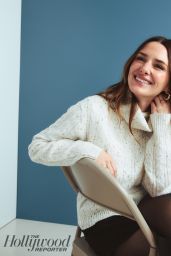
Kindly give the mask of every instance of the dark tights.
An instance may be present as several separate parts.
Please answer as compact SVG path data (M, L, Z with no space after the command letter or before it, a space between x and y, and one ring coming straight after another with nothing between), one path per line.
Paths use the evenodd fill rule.
M150 248L148 243L142 232L136 222L125 217L121 216L113 216L96 223L94 226L93 226L83 231L86 239L98 256L148 256ZM166 195L153 198L148 195L140 202L138 206L142 214L150 227L156 234L162 238L165 243L164 247L166 251L159 255L164 256L171 256L171 194ZM161 248L158 243L159 253Z
M142 214L153 231L157 234L162 237L166 240L166 242L165 246L167 246L167 252L165 251L163 255L166 256L171 255L171 196L170 194L168 195L152 198L149 196L147 196L142 200L138 206ZM148 256L149 252L149 245L140 229L138 229L133 235L122 244L119 247L115 255L116 256Z

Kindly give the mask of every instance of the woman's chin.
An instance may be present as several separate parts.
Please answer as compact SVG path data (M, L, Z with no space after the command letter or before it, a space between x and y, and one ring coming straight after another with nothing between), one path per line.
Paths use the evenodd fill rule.
M148 87L150 86L132 86L130 89L133 94L136 95L141 95L148 96L150 94L151 88Z
M155 96L151 94L150 90L148 90L143 88L141 89L131 90L131 91L137 99L143 99L143 100L147 99L149 102L149 98L153 99L154 96L155 98Z

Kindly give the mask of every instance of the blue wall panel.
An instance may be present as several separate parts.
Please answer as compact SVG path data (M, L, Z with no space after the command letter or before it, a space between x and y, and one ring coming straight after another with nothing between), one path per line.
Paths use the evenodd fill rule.
M49 167L33 163L29 160L27 149L33 135L44 129L57 119L68 107L84 97L94 94L119 80L124 63L140 42L150 36L159 35L171 37L170 27L171 23L171 1L163 1L147 0L143 1L135 0L130 1L120 0L39 0L22 0L22 27L21 50L21 63L19 133L18 168L18 190L17 217L21 218L69 224L76 224L76 216L75 195L68 185L59 167Z

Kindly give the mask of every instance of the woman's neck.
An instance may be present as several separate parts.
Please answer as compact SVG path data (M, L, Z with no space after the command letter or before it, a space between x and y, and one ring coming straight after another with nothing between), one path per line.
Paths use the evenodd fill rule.
M142 112L151 112L151 100L150 102L144 101L139 101L138 104Z

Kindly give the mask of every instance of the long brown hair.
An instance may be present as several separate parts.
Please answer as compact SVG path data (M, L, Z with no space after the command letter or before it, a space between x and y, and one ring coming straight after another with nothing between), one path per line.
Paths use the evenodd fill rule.
M128 85L128 76L129 70L131 65L140 50L141 51L145 46L145 45L151 42L158 42L164 46L166 48L168 56L169 64L169 78L170 76L169 85L171 89L171 40L166 38L162 36L155 36L157 37L152 37L144 41L136 50L130 57L125 64L121 80L117 83L112 85L105 90L97 94L101 96L107 100L110 108L111 108L115 111L120 115L120 108L121 104L124 104L131 103L130 113L129 120L129 128L132 134L132 131L131 126L132 120L136 111L136 106L137 100L135 96L130 92Z

